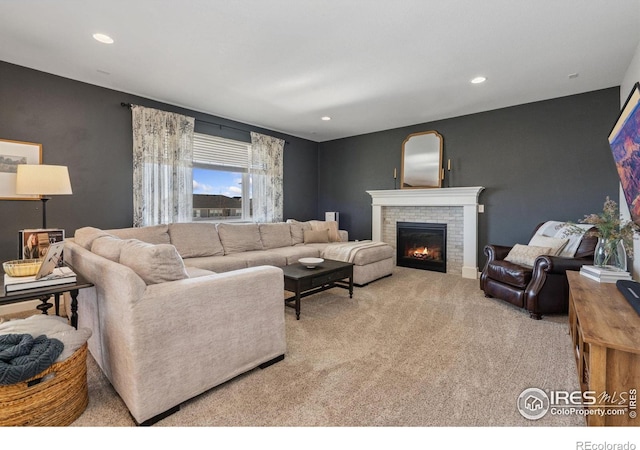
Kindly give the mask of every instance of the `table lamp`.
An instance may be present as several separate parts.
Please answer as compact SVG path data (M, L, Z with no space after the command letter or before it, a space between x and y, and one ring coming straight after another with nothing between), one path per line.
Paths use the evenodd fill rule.
M46 202L51 198L46 195L70 195L72 192L68 170L69 169L65 166L34 164L32 165L18 165L16 177L16 194L25 195L40 195L42 203L42 227L47 229L46 220Z

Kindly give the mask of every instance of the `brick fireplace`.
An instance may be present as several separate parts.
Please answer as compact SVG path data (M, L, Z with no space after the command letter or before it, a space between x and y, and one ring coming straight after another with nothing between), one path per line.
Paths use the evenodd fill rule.
M454 188L411 189L368 191L372 198L372 240L385 242L393 246L397 253L396 227L398 222L421 222L447 224L445 245L447 250L446 273L463 275L463 277L476 279L478 275L478 197L484 187L456 187Z

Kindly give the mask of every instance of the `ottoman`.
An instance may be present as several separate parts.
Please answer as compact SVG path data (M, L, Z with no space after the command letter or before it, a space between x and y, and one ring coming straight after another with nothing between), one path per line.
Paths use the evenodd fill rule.
M334 243L327 246L322 250L321 254L322 258L354 263L353 272L353 276L354 284L361 287L375 280L392 275L394 265L393 260L393 249L388 243L366 240L364 241L358 241Z

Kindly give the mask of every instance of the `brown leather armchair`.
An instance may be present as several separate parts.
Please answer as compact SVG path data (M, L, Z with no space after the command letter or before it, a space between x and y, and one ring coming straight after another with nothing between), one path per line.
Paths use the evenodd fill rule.
M495 245L486 245L483 250L488 259L480 277L480 288L485 292L485 297L501 299L529 311L531 319L541 319L543 314L568 313L568 302L569 290L566 275L567 270L579 271L582 265L593 264L593 256L598 237L585 235L582 239L573 258L543 255L537 257L532 268L504 261L512 247ZM542 224L541 222L534 230L534 234Z

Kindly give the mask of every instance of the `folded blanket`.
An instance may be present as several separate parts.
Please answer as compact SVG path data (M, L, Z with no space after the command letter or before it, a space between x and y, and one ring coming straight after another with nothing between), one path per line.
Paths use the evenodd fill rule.
M56 339L50 339L43 335L39 336L35 338L28 334L8 334L6 335L0 335L0 385L8 385L17 383L33 377L51 366L63 349L63 343Z
M67 318L51 315L37 314L24 319L15 319L0 323L0 335L13 334L30 334L33 338L43 335L51 339L57 339L63 343L64 349L57 358L55 362L60 362L65 360L74 354L76 350L82 346L88 340L91 335L91 330L87 328L82 328L76 329L68 324Z
M558 256L565 257L574 257L577 250L583 238L585 233L593 227L593 225L587 224L569 224L565 222L553 221L547 221L537 229L536 234L546 236L560 238L567 238L570 240ZM579 229L583 230L583 233L578 233Z
M381 242L376 242L369 240L362 241L346 242L327 245L323 251L324 258L346 262L354 262L355 258L359 251L363 249L381 246L387 246L388 244Z

